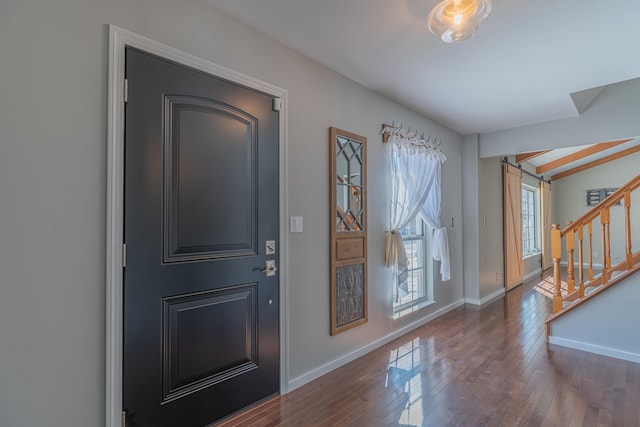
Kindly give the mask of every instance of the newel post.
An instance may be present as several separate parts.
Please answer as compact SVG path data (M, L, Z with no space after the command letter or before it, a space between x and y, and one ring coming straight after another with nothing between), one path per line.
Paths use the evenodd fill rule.
M552 224L551 238L552 254L554 269L554 284L553 307L553 313L559 312L562 308L561 279L560 271L561 251L561 231L558 224Z

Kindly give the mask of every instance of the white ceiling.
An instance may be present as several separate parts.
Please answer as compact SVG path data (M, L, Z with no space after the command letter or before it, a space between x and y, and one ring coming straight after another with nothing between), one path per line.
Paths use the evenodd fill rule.
M576 97L578 108L571 98L572 93L640 77L640 0L494 0L492 14L473 38L458 44L445 44L428 31L425 18L437 0L203 0L252 27L357 82L439 122L462 134L482 133L578 115L585 105L584 97ZM598 91L586 92L588 99Z

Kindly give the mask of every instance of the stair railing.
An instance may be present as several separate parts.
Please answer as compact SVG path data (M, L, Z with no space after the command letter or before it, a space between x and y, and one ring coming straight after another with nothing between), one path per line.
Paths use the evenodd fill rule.
M552 253L554 272L553 314L559 311L563 308L560 267L562 251L562 239L565 238L565 246L567 253L567 292L570 296L576 292L576 282L574 265L575 249L575 241L577 236L578 264L578 298L584 297L586 287L597 282L602 285L607 284L613 271L626 268L631 269L634 264L634 255L632 251L631 226L631 193L640 186L640 174L614 192L575 221L569 221L567 227L561 230L559 224L553 224L551 233ZM626 244L625 259L616 266L612 266L611 249L611 221L610 208L622 201L624 209ZM601 229L602 253L602 274L598 277L594 277L593 264L593 223L595 219L600 219ZM588 280L584 276L584 255L583 247L585 226L587 231L588 254Z

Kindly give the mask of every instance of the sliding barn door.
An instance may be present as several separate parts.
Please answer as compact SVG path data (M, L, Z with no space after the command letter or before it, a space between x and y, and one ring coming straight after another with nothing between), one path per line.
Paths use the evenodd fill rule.
M505 288L509 290L522 283L523 279L522 233L522 185L521 172L519 169L508 164L503 164L503 204L504 208L503 221L505 277Z
M541 215L541 224L542 228L541 232L542 238L541 240L542 244L542 270L546 270L552 266L551 247L551 184L544 181L540 181Z

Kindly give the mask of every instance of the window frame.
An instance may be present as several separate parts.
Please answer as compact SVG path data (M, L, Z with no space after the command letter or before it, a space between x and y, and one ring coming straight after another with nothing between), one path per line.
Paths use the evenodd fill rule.
M417 215L412 221L417 224L420 220L422 232L421 234L404 234L402 235L406 250L409 243L414 242L420 242L422 245L422 266L415 268L409 268L409 275L413 271L422 269L422 291L420 296L410 301L399 304L398 301L397 289L398 271L394 268L394 285L392 295L392 301L393 317L398 318L402 317L417 310L421 309L435 302L433 298L433 261L431 243L431 235L433 231L424 220L421 215ZM411 224L404 228L411 227ZM410 265L409 259L408 264Z
M522 255L523 259L540 254L541 252L540 225L540 198L539 189L523 183L521 192L522 196L522 209L521 213L522 219L521 223L522 241ZM530 223L529 218L531 213L533 216L533 233L531 233L531 229L529 225L526 225L527 233L525 233L525 224ZM525 191L527 194L527 207L532 205L532 209L525 209ZM525 240L528 242L529 250L525 252ZM524 236L528 236L527 240Z

